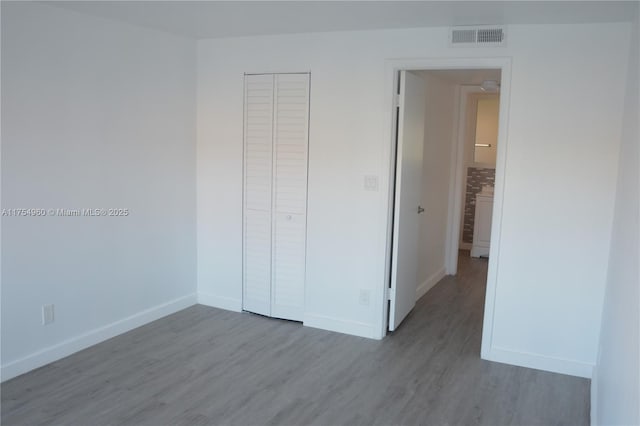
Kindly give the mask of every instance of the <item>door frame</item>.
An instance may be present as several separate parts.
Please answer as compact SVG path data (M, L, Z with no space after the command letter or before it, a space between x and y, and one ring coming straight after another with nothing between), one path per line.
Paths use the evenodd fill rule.
M466 204L467 167L482 167L495 169L495 165L471 162L465 154L471 145L468 137L471 129L469 112L469 99L476 94L485 94L479 85L463 85L458 87L456 97L458 112L453 144L457 144L452 151L451 173L450 182L452 184L450 192L449 209L451 222L448 223L447 251L445 259L446 271L449 276L457 274L458 250L463 246L467 249L471 250L471 244L462 242L462 231L464 224L464 213ZM472 159L474 154L472 150L470 154Z
M382 339L387 333L389 309L388 292L391 270L391 253L393 238L393 219L395 184L395 164L396 132L397 124L395 98L397 92L399 71L406 70L489 69L501 69L500 111L493 212L492 220L491 243L487 280L481 350L481 357L485 359L489 356L492 345L496 291L499 265L506 164L508 140L509 105L511 86L511 57L452 57L444 58L389 59L385 61L385 78L384 91L388 128L388 143L383 146L382 167L385 185L380 189L388 193L382 202L386 203L385 228L381 230L380 240L384 242L382 249L384 253L384 272L378 292L379 310L379 335ZM461 202L462 167L463 155L458 144L454 143L452 158L456 160L455 169L454 192L460 191L460 197L450 194L450 208ZM451 241L449 255L458 244L458 236ZM448 224L449 240L455 225Z

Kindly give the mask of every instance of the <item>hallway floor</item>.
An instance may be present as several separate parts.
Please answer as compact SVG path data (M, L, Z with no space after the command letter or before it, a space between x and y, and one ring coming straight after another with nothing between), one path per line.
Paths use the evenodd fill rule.
M468 258L468 253L461 255L458 277L446 277L417 302L417 306L397 331L380 342L306 327L294 322L276 320L246 313L235 313L198 305L159 320L2 384L2 425L198 425L221 424L248 425L427 425L589 425L589 380L484 361L479 358L487 261Z

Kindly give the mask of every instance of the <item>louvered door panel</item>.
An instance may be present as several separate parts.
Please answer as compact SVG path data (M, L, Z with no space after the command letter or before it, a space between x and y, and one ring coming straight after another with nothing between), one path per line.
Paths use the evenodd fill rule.
M271 305L272 245L271 232L272 228L271 213L263 211L246 210L244 221L244 278L243 310L270 316L271 312Z
M305 267L305 242L306 226L305 215L295 214L275 213L273 255L272 316L292 320L303 320Z
M275 81L274 118L274 222L272 276L272 315L276 317L297 320L303 320L305 267L308 143L309 101L309 74L278 74Z
M243 273L243 309L248 311L265 315L271 315L272 240L273 140L273 95L274 75L253 75L245 77L244 145L244 170Z
M245 127L244 131L245 139L245 208L250 209L267 211L271 210L273 147L273 75L254 75L246 77L245 86Z
M275 165L275 211L279 213L306 214L307 186L308 130L309 84L309 74L282 74L276 76L275 89L275 129L274 133Z

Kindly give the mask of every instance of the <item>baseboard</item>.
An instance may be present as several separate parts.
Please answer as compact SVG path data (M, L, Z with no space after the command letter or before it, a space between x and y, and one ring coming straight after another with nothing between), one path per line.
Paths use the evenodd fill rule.
M0 372L2 382L65 357L123 333L196 304L196 297L194 293L145 310L125 318L95 329L33 353L17 360L2 365Z
M444 265L440 269L421 284L420 284L416 290L416 300L420 299L423 296L434 286L443 278L446 276L446 271Z
M375 333L374 327L370 324L353 321L345 320L314 314L305 313L303 324L305 326L346 334L379 340L380 336Z
M197 295L197 300L198 304L204 305L221 309L237 312L242 312L242 300L238 299L214 295L206 293L199 292Z
M472 243L460 242L459 245L459 249L462 250L471 250L472 246Z
M520 352L493 346L488 353L483 354L482 358L487 360L535 369L563 374L586 378L592 378L594 364L571 360L545 356L538 354Z

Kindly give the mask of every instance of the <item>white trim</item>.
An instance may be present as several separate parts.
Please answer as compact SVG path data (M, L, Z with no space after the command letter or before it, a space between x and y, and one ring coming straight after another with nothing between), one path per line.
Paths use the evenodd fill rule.
M258 72L246 72L243 74L244 76L259 75L266 75L287 74L311 74L311 70L301 71L284 71L270 70L272 71Z
M379 188L382 194L386 193L388 197L380 196L380 207L383 219L387 225L386 227L381 226L379 238L381 254L385 261L380 265L382 277L382 292L373 291L373 306L379 307L381 313L376 316L378 320L376 338L381 339L386 335L388 327L388 317L389 305L387 295L391 280L391 256L393 235L392 230L392 223L395 196L394 191L396 157L395 152L395 130L398 118L396 112L398 106L395 101L398 94L398 68L393 68L393 62L386 61L385 70L385 102L391 113L391 122L387 130L392 142L388 144L383 144L382 151L381 176ZM384 170L389 170L385 177ZM387 122L386 118L383 123Z
M221 309L231 311L238 312L242 312L242 300L240 299L232 298L210 294L209 293L197 292L197 303L203 305Z
M303 325L309 327L363 337L377 339L381 339L381 337L377 335L375 327L370 324L320 315L315 314L305 313L304 318Z
M150 308L125 318L76 336L54 345L40 350L14 361L2 365L0 374L2 382L75 353L84 349L131 330L196 304L196 294L193 293Z
M468 171L468 167L482 167L495 169L495 165L488 165L482 166L481 163L470 163L468 160L468 154L471 147L467 146L468 126L468 121L467 112L469 95L476 93L484 93L479 85L460 85L457 94L458 110L458 119L456 128L456 136L454 144L454 149L456 155L452 162L452 168L455 172L452 194L454 203L451 216L450 234L449 236L453 241L457 241L459 245L453 245L449 246L449 254L448 273L454 275L457 271L458 250L462 249L467 250L471 250L473 244L462 242L462 230L464 226L464 212L466 205L466 190ZM473 151L471 151L471 158L473 158Z
M502 225L503 202L504 198L508 142L508 130L510 103L511 81L511 59L506 59L502 61L501 72L501 83L498 140L494 186L494 199L492 217L492 227L490 239L491 243L488 264L487 282L481 346L481 354L486 353L493 347L493 338L495 306L497 284L498 280Z
M447 223L447 235L445 245L445 263L446 273L450 275L457 275L458 256L460 239L460 223L462 215L462 208L460 205L460 199L461 195L457 192L463 190L460 181L460 177L461 173L457 166L464 153L460 149L458 141L460 137L461 101L461 93L462 87L457 84L454 89L454 118L452 123L453 131L451 136L450 165L448 192Z
M481 351L482 357L486 359L491 353L493 334L496 291L498 272L498 263L500 252L504 187L508 139L509 108L511 85L511 57L481 57L477 58L430 58L408 59L389 59L385 61L385 75L384 92L386 108L386 115L383 122L387 127L385 131L389 138L389 142L383 145L381 168L389 172L382 174L380 191L387 191L387 197L381 197L380 209L385 225L381 227L379 236L380 248L385 260L380 272L381 280L379 290L375 292L374 302L378 308L376 337L381 338L386 335L388 319L388 304L384 296L388 285L388 274L391 257L391 250L389 242L390 229L393 217L390 205L393 193L395 130L395 109L393 98L397 84L397 73L401 70L485 69L501 69L500 112L493 213L492 221L491 248L489 259Z
M482 358L491 361L503 363L551 372L592 379L594 364L579 361L553 357L532 353L521 352L493 346L488 354L484 354Z
M420 284L416 290L416 300L420 299L424 295L443 278L447 275L445 267L444 266L437 271L437 272L433 274L426 280L421 284Z
M472 243L463 242L459 242L459 249L464 250L469 250L469 252L472 248Z

